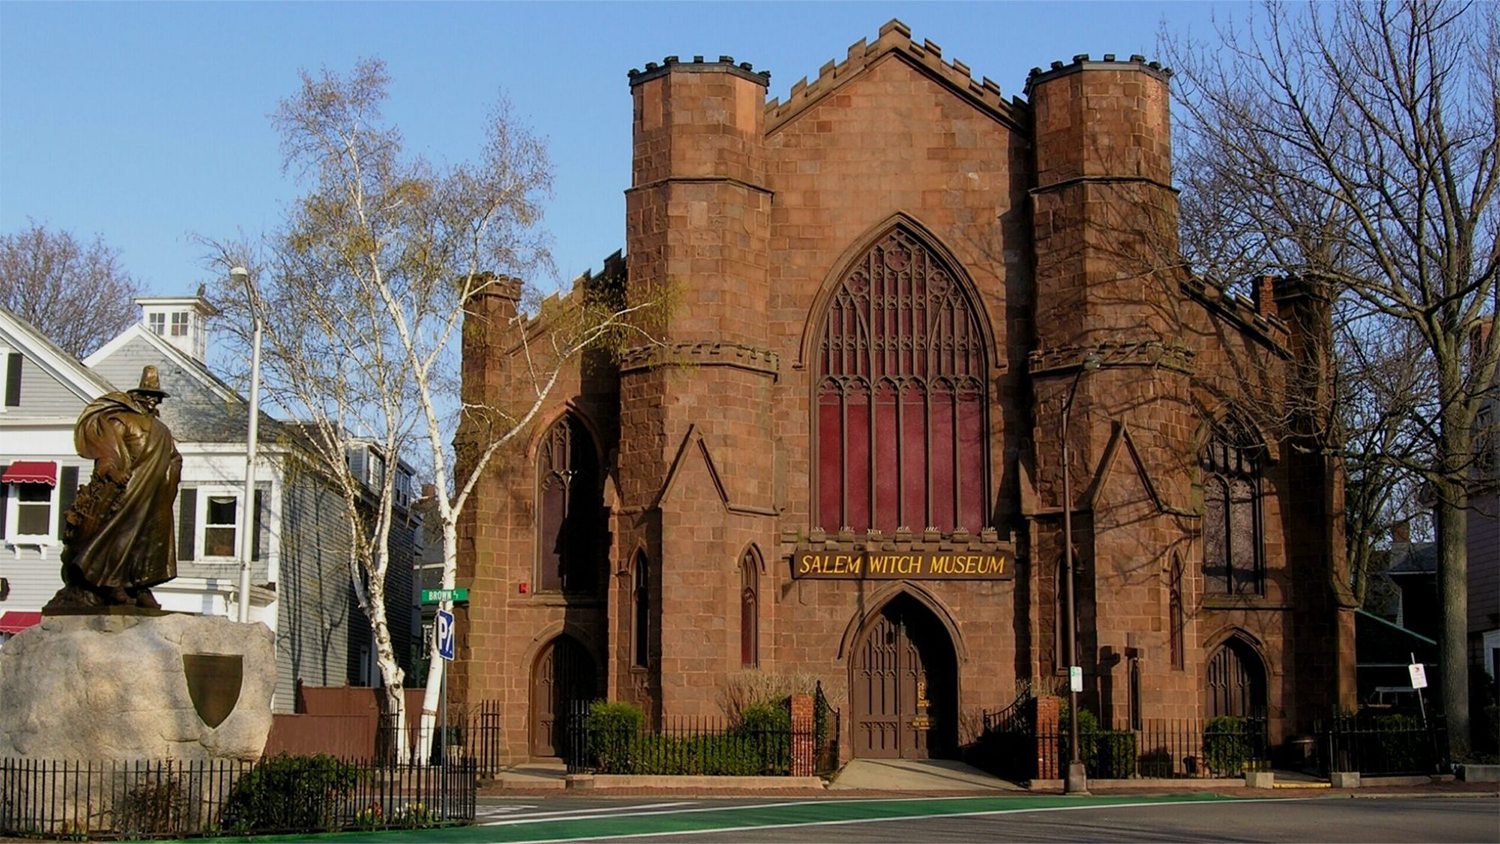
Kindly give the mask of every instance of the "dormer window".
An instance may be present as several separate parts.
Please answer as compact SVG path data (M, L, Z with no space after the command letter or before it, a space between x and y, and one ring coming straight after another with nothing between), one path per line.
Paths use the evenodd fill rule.
M172 312L171 319L171 336L176 337L184 337L188 335L189 313L185 311Z
M148 325L149 329L156 335L161 336L165 334L165 324L166 316L164 313L156 312L147 315Z

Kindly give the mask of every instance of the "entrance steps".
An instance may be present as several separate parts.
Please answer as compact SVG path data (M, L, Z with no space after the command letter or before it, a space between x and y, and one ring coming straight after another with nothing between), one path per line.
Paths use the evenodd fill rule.
M830 790L849 789L888 791L973 791L977 792L1022 791L1020 786L993 776L977 768L952 760L881 759L855 759L846 764L829 786Z
M559 758L537 758L501 771L493 779L493 788L506 789L522 789L561 790L566 787L566 764Z

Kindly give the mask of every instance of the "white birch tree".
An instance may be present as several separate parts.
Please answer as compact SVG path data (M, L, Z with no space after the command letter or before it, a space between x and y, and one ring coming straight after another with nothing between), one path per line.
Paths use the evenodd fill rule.
M269 399L289 418L299 421L318 466L340 488L351 533L350 570L356 596L371 624L388 711L405 727L403 683L385 616L384 583L391 565L410 565L389 557L394 471L372 490L349 472L348 449L373 441L392 463L406 455L435 482L434 525L424 525L424 533L442 537L443 589L455 588L459 518L493 456L516 444L542 410L563 369L585 350L640 345L651 302L626 306L621 292L582 286L566 297L515 313L518 330L544 318L546 331L520 330L525 376L513 392L484 407L459 405L459 342L466 302L508 278L522 278L551 266L538 222L551 177L544 144L512 118L503 103L491 113L480 161L441 168L404 150L400 133L379 112L389 81L381 61L364 59L349 76L303 73L300 91L282 102L273 118L282 135L286 169L297 171L307 187L278 231L256 243L213 243L217 265L250 264L254 292L220 283L217 300L236 336L247 339L255 314L264 322L263 382ZM421 747L430 747L445 664L428 641L430 666L421 711ZM452 443L461 418L483 423L466 425L464 476L456 476Z

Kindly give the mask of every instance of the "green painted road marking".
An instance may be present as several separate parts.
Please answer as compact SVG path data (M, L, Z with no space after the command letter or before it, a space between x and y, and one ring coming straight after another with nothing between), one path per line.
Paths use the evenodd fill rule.
M1201 794L1161 797L1076 797L1062 796L847 800L832 799L740 806L712 806L681 810L632 811L638 807L622 805L616 815L597 817L506 818L486 825L441 829L246 838L220 838L220 842L325 839L340 842L448 842L452 844L487 844L491 842L548 842L745 831L753 829L863 823L933 817L988 815L1110 807L1119 807L1231 801L1246 802L1244 798Z

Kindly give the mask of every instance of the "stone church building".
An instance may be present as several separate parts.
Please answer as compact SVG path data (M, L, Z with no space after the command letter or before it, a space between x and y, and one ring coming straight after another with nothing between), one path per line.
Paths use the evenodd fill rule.
M555 717L570 700L598 697L639 702L651 719L719 714L721 691L745 670L816 678L842 715L844 757L947 756L974 737L982 710L1003 708L1025 689L1066 689L1063 515L1072 506L1082 701L1106 723L1264 713L1277 743L1354 699L1353 620L1343 563L1341 468L1318 444L1328 303L1295 279L1261 279L1248 299L1195 277L1178 257L1167 70L1140 57L1080 57L1033 72L1016 98L894 21L776 101L766 99L769 75L729 59L669 58L629 73L635 136L624 253L576 284L571 298L607 291L633 302L671 302L648 342L611 361L587 354L568 367L527 442L483 475L461 528L460 586L469 586L452 686L456 697L502 701L508 758L555 754ZM464 342L464 400L493 403L524 383L524 355L551 331L545 312L516 334L517 291L503 282L470 302ZM1064 431L1072 502L1064 498Z

